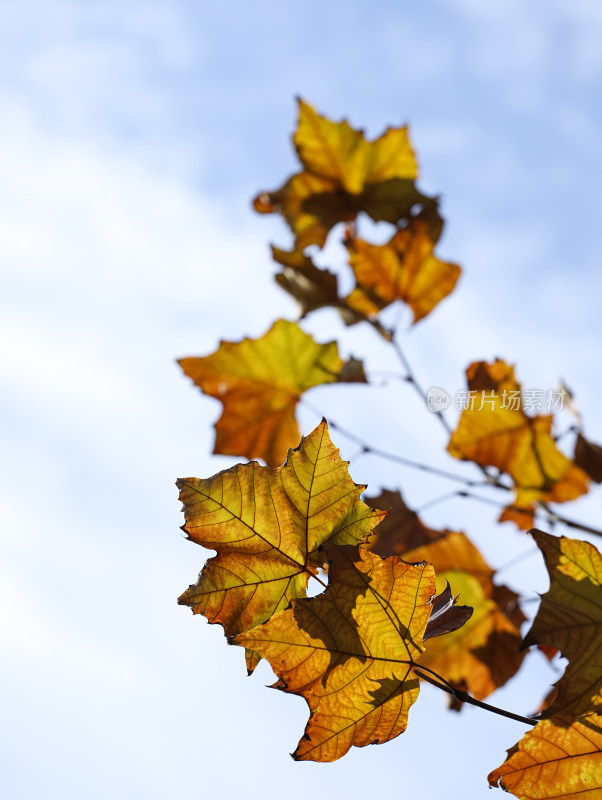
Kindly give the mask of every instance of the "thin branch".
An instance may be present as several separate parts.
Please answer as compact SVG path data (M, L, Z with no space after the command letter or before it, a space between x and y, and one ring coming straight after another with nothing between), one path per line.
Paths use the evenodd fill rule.
M392 338L391 344L399 360L407 374L407 382L411 384L422 399L426 408L428 400L427 394L418 381L414 372L405 354L396 338ZM448 435L452 435L452 430L441 410L433 412L439 420Z
M489 481L473 481L451 472L403 457L393 453L377 448L373 447L360 437L329 418L328 423L331 428L337 431L346 438L359 446L363 454L371 454L384 459L426 472L461 483L468 487L491 485ZM302 398L300 402L307 408L320 417L324 416L319 410Z
M431 670L427 671L432 674L426 674L427 669L418 665L414 665L413 668L418 677L433 685L451 695L460 702L470 704L491 712L514 720L530 726L535 726L539 720L534 720L494 706L478 700L474 698L465 691L455 688L439 675ZM433 675L440 680L435 680Z

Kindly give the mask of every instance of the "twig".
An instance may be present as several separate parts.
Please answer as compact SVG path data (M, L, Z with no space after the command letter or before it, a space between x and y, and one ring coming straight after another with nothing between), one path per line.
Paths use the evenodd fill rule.
M531 726L535 726L539 720L534 720L494 706L478 700L474 698L465 691L455 688L439 675L431 670L415 664L413 668L418 677L433 685L451 695L460 702L470 704L491 712ZM436 676L439 680L435 680L432 676ZM429 675L425 672L432 673Z

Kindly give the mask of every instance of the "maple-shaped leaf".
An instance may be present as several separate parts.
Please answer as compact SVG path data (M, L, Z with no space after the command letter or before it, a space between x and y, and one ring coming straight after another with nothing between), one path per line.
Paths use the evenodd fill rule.
M528 416L523 407L520 384L515 379L513 367L499 359L492 363L475 362L467 368L468 389L472 394L469 405L463 410L456 430L451 436L447 451L456 458L473 461L479 465L495 467L512 478L515 486L515 499L501 515L500 521L512 520L522 529L532 528L535 507L538 502L562 502L573 499L588 491L589 477L558 449L551 433L553 414Z
M366 502L391 511L378 527L367 547L382 556L393 552L409 562L426 561L432 564L437 576L437 591L442 592L448 582L454 595L458 595L462 604L473 608L472 616L461 629L430 643L419 663L441 674L459 688L465 689L478 699L483 699L515 674L522 663L520 625L525 618L519 608L517 595L505 586L494 585L494 572L483 559L479 551L463 533L446 530L440 531L427 527L405 503L398 492L384 491L377 497L366 498ZM460 707L452 702L454 709Z
M337 124L320 115L305 101L298 99L299 111L298 127L293 138L294 144L301 162L309 172L335 181L351 194L360 194L368 184L379 183L393 179L413 179L417 177L417 164L408 136L407 125L396 129L390 128L372 143L366 140L362 131L351 128L346 120Z
M554 719L542 720L508 751L508 757L502 766L492 771L488 777L490 786L499 786L522 800L598 800L602 795L602 716L597 714L578 718L570 726Z
M438 201L419 192L414 183L417 172L416 161L410 145L406 127L389 129L375 141L368 142L361 131L352 129L346 121L334 123L316 113L305 101L299 101L299 125L294 137L294 143L304 169L290 178L279 190L258 194L253 203L259 213L281 213L295 235L295 249L301 251L313 243L322 248L332 227L339 223L353 221L362 210L376 221L385 221L395 224L408 217L415 206L434 207Z
M530 630L523 641L523 648L536 644L547 645L557 649L569 661L565 671L557 683L553 701L543 712L543 716L566 715L578 716L593 711L602 712L602 557L596 548L590 543L565 537L558 538L534 529L531 533L542 553L550 576L550 590L541 597L540 607Z
M374 245L360 239L348 239L345 243L350 254L349 262L354 272L357 285L347 299L347 304L357 311L367 315L374 315L396 300L402 300L411 307L415 323L431 312L435 306L453 290L461 271L458 265L440 260L433 254L434 242L430 235L428 219L419 215L412 218L407 226L396 232L388 243L381 245Z
M422 637L429 619L435 586L434 572L430 564L410 565L393 555L384 560L362 548L326 546L329 563L329 585L324 593L314 598L295 600L290 608L274 616L266 623L235 637L233 642L258 652L268 660L279 679L273 687L305 697L311 713L305 732L293 754L296 760L333 761L343 756L352 745L361 746L388 741L405 731L409 708L418 696L419 683L411 668L423 650Z
M286 606L291 599L305 594L308 579L325 563L324 543L353 544L364 542L386 513L372 509L359 499L365 486L354 483L329 436L327 424L324 420L309 436L304 437L296 450L291 450L284 466L274 470L252 462L225 470L207 479L188 478L177 481L186 521L184 529L191 541L217 551L217 556L208 560L196 583L181 595L179 602L206 616L211 623L222 623L227 635L233 635L261 623ZM255 662L249 655L247 663L250 670Z
M597 483L602 483L602 447L586 439L580 430L576 439L575 447L574 460L575 464L585 471L590 478Z
M181 359L179 363L185 373L207 394L223 402L223 413L216 425L215 453L261 458L274 467L283 463L288 449L298 443L300 435L295 416L296 406L302 393L315 386L336 382L366 382L361 363L354 358L345 363L339 356L336 342L319 344L296 324L279 319L264 336L258 339L245 338L240 342L221 342L217 351L209 356Z

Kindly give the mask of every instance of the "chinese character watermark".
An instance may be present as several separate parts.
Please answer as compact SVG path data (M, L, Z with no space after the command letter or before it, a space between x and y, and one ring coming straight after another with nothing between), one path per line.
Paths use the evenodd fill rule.
M521 390L509 390L505 389L498 393L494 390L470 390L464 389L458 390L452 395L442 388L437 386L431 386L426 393L427 409L433 413L438 413L452 406L455 411L492 411L499 409L508 411L541 412L549 413L563 410L565 400L568 396L568 392L563 388L558 390L533 388L528 388Z

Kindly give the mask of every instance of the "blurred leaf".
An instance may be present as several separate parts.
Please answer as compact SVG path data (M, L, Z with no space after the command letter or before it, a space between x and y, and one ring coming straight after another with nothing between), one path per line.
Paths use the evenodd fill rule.
M448 447L450 454L457 458L473 461L481 466L495 467L512 478L516 492L514 500L501 515L500 521L513 520L520 528L527 529L533 526L534 509L537 502L562 502L573 499L588 491L588 476L558 449L551 434L553 415L528 416L523 409L520 389L511 366L498 359L493 363L475 362L467 368L468 390L475 393L474 406L463 409L456 431L452 434Z
M302 393L315 386L335 382L366 381L361 364L355 358L346 363L340 359L336 342L318 344L295 323L279 319L264 336L255 340L246 338L236 343L222 341L217 351L206 357L180 359L179 363L185 373L207 394L220 400L224 411L216 424L215 453L261 458L274 467L283 463L288 449L298 443L300 435L295 416L296 406Z

